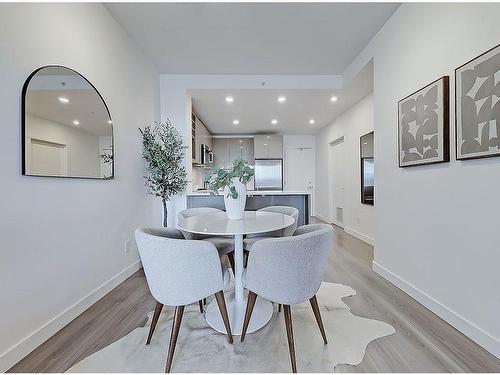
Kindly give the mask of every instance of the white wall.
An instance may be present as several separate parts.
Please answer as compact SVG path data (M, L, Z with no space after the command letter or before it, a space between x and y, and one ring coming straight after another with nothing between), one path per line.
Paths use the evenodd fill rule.
M68 176L84 176L95 177L100 176L99 140L99 136L83 130L54 122L32 115L27 115L26 137L66 145L68 152ZM31 160L28 156L26 165L30 165Z
M498 239L500 203L498 196L500 181L500 158L464 161L455 161L454 124L455 118L454 69L496 45L500 42L500 4L416 4L404 3L396 12L346 72L346 76L351 76L373 56L374 63L375 177L375 235L376 241L374 269L500 358L500 245ZM450 75L450 102L451 162L429 166L398 168L397 155L397 101L443 75Z
M140 156L142 146L137 128L157 119L159 110L159 76L101 4L41 4L0 4L0 11L0 83L0 158L1 162L0 185L0 297L1 304L0 335L0 370L6 370L139 267L137 252L133 248L125 254L125 242L132 239L135 227L152 223L151 201L146 194L143 181L143 163ZM21 89L26 78L34 69L47 64L61 64L77 70L96 86L107 103L114 121L116 168L115 179L110 181L33 177L21 176Z
M345 179L344 204L343 217L344 230L364 241L373 244L374 240L373 229L373 206L361 204L360 189L360 148L359 144L361 136L373 131L373 98L370 94L341 115L332 123L316 134L316 156L315 215L326 221L333 222L332 201L332 196L333 167L331 163L331 147L330 143L344 136L344 143L343 147L345 164L342 173ZM374 180L377 181L377 175Z

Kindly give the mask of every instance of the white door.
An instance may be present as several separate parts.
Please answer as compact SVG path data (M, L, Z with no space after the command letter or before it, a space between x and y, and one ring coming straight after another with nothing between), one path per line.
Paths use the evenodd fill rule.
M66 154L65 145L31 139L31 143L29 167L30 174L37 175L59 176L63 176L67 175L66 166Z
M290 191L312 191L313 187L314 165L314 153L312 148L287 148L285 151L285 190Z
M345 146L343 137L330 144L331 150L331 159L330 163L331 167L331 179L330 183L331 189L331 199L330 216L333 223L344 228L345 201L344 193L345 191Z

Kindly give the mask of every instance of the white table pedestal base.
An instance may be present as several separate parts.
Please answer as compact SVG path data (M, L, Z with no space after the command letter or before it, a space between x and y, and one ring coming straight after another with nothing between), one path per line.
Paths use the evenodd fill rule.
M273 311L273 304L269 301L261 297L257 297L247 331L247 333L254 332L266 325L272 317ZM234 300L230 301L226 300L226 305L230 321L231 329L233 335L241 335L247 302L245 298L243 301ZM215 298L207 307L206 314L206 319L208 323L212 328L221 333L226 334L226 330Z

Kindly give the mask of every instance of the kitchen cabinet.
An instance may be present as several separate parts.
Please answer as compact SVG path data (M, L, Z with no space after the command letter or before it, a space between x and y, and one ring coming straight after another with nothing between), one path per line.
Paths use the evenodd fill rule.
M214 167L218 169L227 167L229 158L228 139L224 138L214 138L213 141L214 164Z
M283 137L280 135L256 135L254 139L254 159L279 159L283 158Z
M252 138L214 138L213 141L214 165L218 168L228 168L232 165L234 160L239 159L246 160L250 165L254 165L254 143Z
M267 138L266 140L266 136L260 135L256 135L254 139L254 157L257 159L267 159L269 154L269 143Z
M193 164L201 164L201 145L203 144L207 145L211 150L213 146L212 136L211 134L201 120L192 112L192 160Z
M253 140L249 138L245 138L241 139L231 139L229 149L230 149L229 153L230 161L232 162L237 159L241 159L246 160L249 164L253 165L254 161L253 152Z
M248 138L240 140L240 146L241 154L240 158L247 161L251 165L255 164L254 163L254 140L251 138Z
M272 135L270 139L269 140L269 158L276 158L280 159L283 158L283 138L282 136Z

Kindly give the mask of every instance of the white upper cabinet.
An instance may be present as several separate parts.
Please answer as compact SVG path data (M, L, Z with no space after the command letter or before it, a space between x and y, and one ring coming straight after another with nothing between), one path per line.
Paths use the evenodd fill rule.
M240 146L241 158L247 161L251 165L255 164L254 163L254 140L251 138L244 138L246 139L241 139L238 141Z
M229 150L228 143L229 139L223 138L214 138L213 141L214 164L215 168L227 168L229 159Z
M254 157L257 159L267 159L269 154L269 143L265 136L260 135L256 135L254 139Z
M281 136L276 135L272 135L270 139L269 140L269 158L277 158L279 159L283 158L283 137Z
M254 159L279 159L283 158L283 137L280 135L256 135L254 139Z
M249 138L214 138L213 141L214 163L217 168L227 168L231 167L234 160L241 159L248 161L250 165L254 165L254 152L253 139Z

